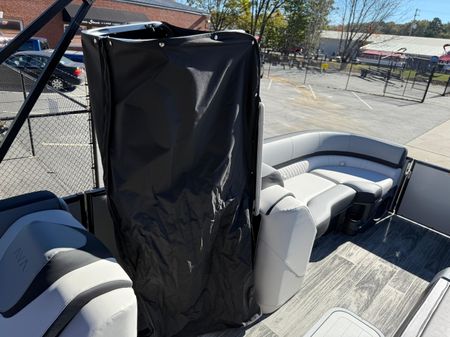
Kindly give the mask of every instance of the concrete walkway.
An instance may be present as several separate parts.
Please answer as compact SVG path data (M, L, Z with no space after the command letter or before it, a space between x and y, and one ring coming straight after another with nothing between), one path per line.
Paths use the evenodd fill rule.
M449 120L418 137L406 144L409 152L409 156L443 167L450 168L450 120Z

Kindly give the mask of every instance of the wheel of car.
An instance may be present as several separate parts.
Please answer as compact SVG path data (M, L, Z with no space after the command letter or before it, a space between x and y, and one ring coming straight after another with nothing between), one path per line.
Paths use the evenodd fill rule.
M64 88L64 82L60 79L58 78L54 78L50 80L50 84L54 89L59 90L63 90Z

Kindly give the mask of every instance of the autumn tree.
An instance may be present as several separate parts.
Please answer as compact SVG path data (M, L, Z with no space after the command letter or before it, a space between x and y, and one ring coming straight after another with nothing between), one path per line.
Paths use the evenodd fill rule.
M250 12L250 25L249 30L250 34L259 36L260 40L264 38L265 31L270 20L275 13L283 9L283 6L290 0L250 0L246 2Z
M210 21L211 29L217 31L222 30L227 28L231 28L235 25L237 18L240 14L241 10L241 0L187 0L187 4L198 9L202 10L209 15Z

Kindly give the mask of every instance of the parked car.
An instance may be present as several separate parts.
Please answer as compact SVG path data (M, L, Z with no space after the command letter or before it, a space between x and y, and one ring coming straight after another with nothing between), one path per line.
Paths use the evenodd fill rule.
M48 41L46 38L38 37L32 37L27 41L20 46L18 50L19 51L40 51L49 49L49 46ZM14 38L10 37L4 37L0 36L0 48L4 47L7 44Z
M64 54L64 56L75 62L83 63L84 61L84 59L83 52L81 51L67 50Z
M19 48L19 51L41 51L49 49L49 45L47 39L39 37L32 37Z
M61 91L73 91L76 87L82 83L81 74L82 76L83 71L82 67L77 63L63 56L60 61L50 79L48 83L51 86L55 89ZM7 64L35 78L38 77L51 57L52 51L47 50L45 51L25 51L16 53L6 60Z

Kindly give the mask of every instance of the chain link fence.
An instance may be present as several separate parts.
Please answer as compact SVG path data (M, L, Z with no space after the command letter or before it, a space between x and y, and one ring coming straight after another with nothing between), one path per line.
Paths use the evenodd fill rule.
M442 94L442 96L445 96L450 95L450 75L449 78L444 88L444 90Z
M441 95L448 83L449 75L437 72L435 67L420 67L413 60L409 62L393 62L385 61L381 64L373 64L360 62L346 63L339 62L335 59L324 57L306 58L301 55L294 54L284 55L269 52L264 54L265 68L266 73L269 77L273 71L283 69L285 75L294 77L305 85L313 85L364 93L391 97L419 102L423 102L428 96Z
M0 198L5 198L24 193L40 190L49 190L60 196L72 194L91 189L98 186L98 180L94 140L85 79L81 77L80 83L69 90L60 87L58 91L49 84L43 92L27 120L24 124L2 163L0 163ZM0 143L8 130L23 102L33 86L37 76L13 67L8 64L0 65Z

